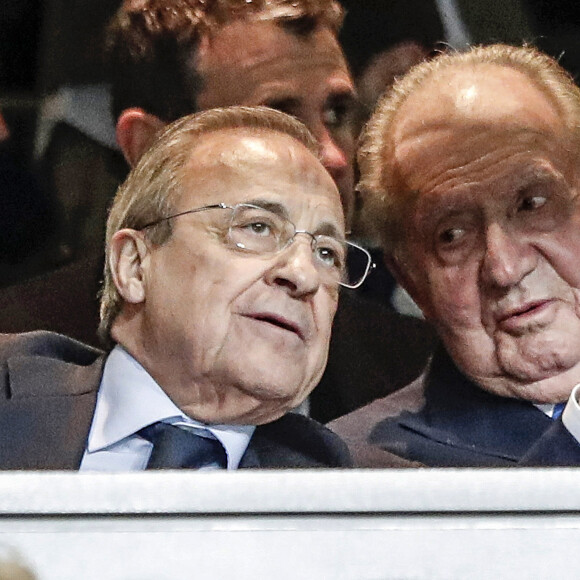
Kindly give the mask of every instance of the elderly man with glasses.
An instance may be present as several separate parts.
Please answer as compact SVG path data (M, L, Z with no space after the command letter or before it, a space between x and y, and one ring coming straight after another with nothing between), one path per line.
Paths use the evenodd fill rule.
M320 379L326 362L332 322L341 285L351 288L361 285L371 265L367 251L345 241L344 216L337 187L318 159L318 144L298 120L269 109L230 108L185 117L168 128L119 189L107 225L105 279L101 302L101 334L113 347L107 355L64 337L44 332L6 336L0 340L4 395L0 403L0 467L6 469L67 469L118 471L158 468L335 467L351 465L344 443L322 425L289 411L304 400Z

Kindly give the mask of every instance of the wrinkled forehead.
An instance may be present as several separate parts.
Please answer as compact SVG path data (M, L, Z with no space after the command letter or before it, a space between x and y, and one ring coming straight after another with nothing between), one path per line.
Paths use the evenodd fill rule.
M202 136L192 151L188 162L183 169L183 181L180 204L200 205L223 202L233 204L247 202L252 199L267 197L287 205L291 214L293 208L300 212L306 206L334 215L337 222L343 223L342 207L336 185L315 154L301 143L289 135L272 130L244 129L219 130Z
M259 128L244 127L211 131L199 137L191 152L189 160L185 167L186 175L198 181L222 179L225 174L230 175L240 184L248 180L259 179L264 172L282 174L289 170L303 171L312 179L321 178L319 174L325 174L321 162L308 148L290 135L274 130Z
M510 130L517 127L543 131L564 130L564 123L555 105L545 92L523 73L510 67L483 63L476 65L464 65L441 71L425 81L423 85L410 95L395 117L395 141L438 127L462 127L491 126Z
M499 172L502 168L497 164L502 160L531 158L535 156L549 157L563 169L570 166L570 134L552 100L523 73L508 67L486 64L455 67L429 79L407 99L396 115L390 136L392 148L384 150L392 162L393 178L403 190L423 191L449 181L453 175L461 182L483 179L482 171Z

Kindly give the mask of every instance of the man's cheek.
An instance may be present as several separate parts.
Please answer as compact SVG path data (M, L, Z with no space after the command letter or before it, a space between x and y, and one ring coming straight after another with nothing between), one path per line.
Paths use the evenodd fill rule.
M578 318L580 319L580 289L574 288L573 291L575 312Z
M475 277L468 277L465 272L457 272L451 273L447 271L441 273L441 278L432 277L429 285L432 297L436 310L436 317L449 326L455 326L459 328L463 328L481 324L481 313L482 307L481 300Z
M537 242L537 248L545 257L552 267L557 273L567 284L573 288L580 288L580 267L578 266L580 259L580 224L576 227L571 227L555 235L548 235Z

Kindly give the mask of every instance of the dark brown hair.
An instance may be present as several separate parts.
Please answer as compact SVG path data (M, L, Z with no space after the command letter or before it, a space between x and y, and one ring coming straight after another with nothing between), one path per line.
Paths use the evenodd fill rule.
M337 0L125 0L109 25L106 36L105 51L108 74L112 89L113 113L116 119L125 108L138 107L168 123L196 111L196 98L200 91L202 82L194 67L196 48L201 37L234 21L244 19L276 22L294 34L307 35L320 26L327 26L338 34L344 14Z

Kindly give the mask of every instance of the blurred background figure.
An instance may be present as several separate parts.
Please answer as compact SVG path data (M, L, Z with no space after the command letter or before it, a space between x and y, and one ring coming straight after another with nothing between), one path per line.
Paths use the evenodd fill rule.
M358 131L362 130L381 95L392 85L396 78L404 74L413 66L429 56L445 38L445 32L435 3L411 0L410 4L401 0L373 0L363 3L352 0L343 0L347 13L340 37L352 71L360 103L357 120ZM358 240L370 249L374 261L378 266L359 293L368 300L382 303L400 312L420 317L421 313L410 298L396 284L393 277L384 265L383 257L378 241L359 237L361 232L368 230L359 220L360 216L357 210L352 228Z
M5 285L30 271L35 272L38 266L38 252L48 233L48 217L50 213L47 197L40 188L36 179L15 148L9 127L0 110L0 285Z
M49 0L44 7L39 47L36 91L40 99L34 153L43 180L51 194L54 207L52 234L46 254L48 267L61 265L84 253L101 249L108 205L126 172L122 157L117 148L102 48L104 31L107 23L120 4L121 0Z
M0 546L0 580L37 580L37 576L33 572L27 563L26 563L17 550L9 546Z
M397 78L403 75L413 66L428 58L430 52L428 48L413 40L404 40L374 55L357 79L357 86L361 108L364 112L364 122L368 118L378 100L385 91L390 88Z
M11 246L11 268L1 266L0 285L5 286L58 266L72 259L76 252L99 246L104 235L103 224L106 207L122 176L117 170L123 158L115 151L114 128L109 109L109 98L103 75L101 37L104 26L119 4L119 0L47 0L25 0L21 2L4 2L0 7L0 106L12 131L10 148L17 160L11 160L9 166L35 173L42 186L41 200L34 200L36 187L27 186L26 203L35 205L39 210L32 213L24 206L21 212L27 214L26 228L34 232L34 240L26 242L16 255Z

